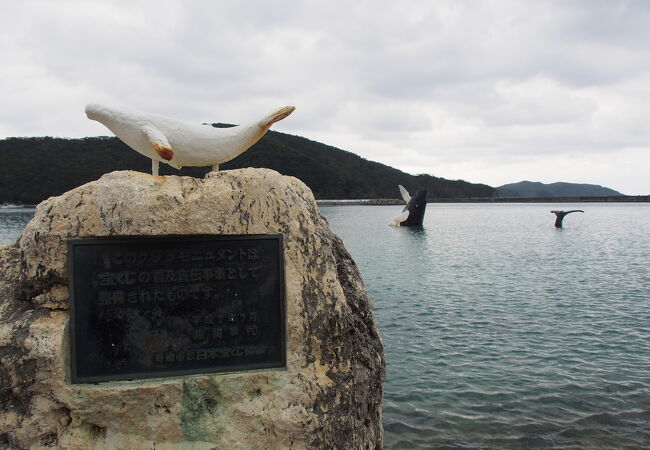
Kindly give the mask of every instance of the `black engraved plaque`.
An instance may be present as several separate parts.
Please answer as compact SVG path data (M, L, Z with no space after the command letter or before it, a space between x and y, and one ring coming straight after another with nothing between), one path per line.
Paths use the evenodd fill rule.
M185 235L181 236L130 237L75 239L69 241L70 313L71 383L84 383L278 367L285 367L285 314L283 244L281 235Z

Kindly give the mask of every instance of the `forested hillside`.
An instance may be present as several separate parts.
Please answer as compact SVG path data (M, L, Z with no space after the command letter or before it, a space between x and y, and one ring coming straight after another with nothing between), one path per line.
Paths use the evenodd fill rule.
M520 197L524 198L539 197L596 197L619 196L624 195L619 192L609 188L598 185L561 182L546 184L538 182L522 181L521 182L508 184L496 188L498 193L499 197Z
M430 199L442 198L490 197L495 195L495 189L486 185L474 184L463 181L452 181L427 175L411 175L382 164L366 160L355 154L300 137L277 132L270 131L249 150L233 160L220 166L223 170L246 167L261 167L273 169L283 174L297 177L309 186L317 199L390 198L400 198L397 185L401 184L411 191L421 186L428 189ZM0 141L0 203L12 203L33 204L100 177L102 174L117 170L134 170L150 173L151 167L150 160L132 150L115 137L94 137L79 139L69 139L46 137L32 138L10 138ZM160 173L202 177L210 168L184 168L180 171L160 163Z

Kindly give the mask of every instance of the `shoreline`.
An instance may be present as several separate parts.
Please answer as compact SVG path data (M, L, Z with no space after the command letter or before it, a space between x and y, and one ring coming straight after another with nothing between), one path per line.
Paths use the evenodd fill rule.
M639 195L636 196L585 197L524 197L502 198L442 198L428 199L427 203L597 203L629 203L650 202L650 195ZM395 205L405 205L404 201L400 199L367 199L337 200L315 200L319 206L356 206L361 205L372 206Z

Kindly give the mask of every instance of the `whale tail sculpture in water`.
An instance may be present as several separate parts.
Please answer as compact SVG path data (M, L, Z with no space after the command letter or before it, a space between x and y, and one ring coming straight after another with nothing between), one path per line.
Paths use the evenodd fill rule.
M159 163L162 162L178 169L184 166L212 166L212 171L217 171L219 165L236 157L251 147L268 131L272 124L285 118L295 110L294 106L282 107L256 121L247 124L226 128L217 128L210 126L188 123L152 114L135 112L96 104L88 104L85 109L88 118L100 122L108 128L121 140L133 149L152 160L152 174L157 177Z
M391 225L396 226L422 226L424 216L427 202L427 190L420 188L412 198L403 186L398 185L402 197L406 203L406 205L401 214L391 222Z
M557 210L553 210L550 212L556 215L555 226L555 227L560 228L562 228L563 219L567 214L575 212L580 212L584 213L584 211L582 210L575 210L565 211Z

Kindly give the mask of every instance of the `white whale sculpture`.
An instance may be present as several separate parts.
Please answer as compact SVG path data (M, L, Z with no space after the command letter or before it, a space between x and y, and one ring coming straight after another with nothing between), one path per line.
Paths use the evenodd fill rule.
M212 126L187 123L162 116L119 109L97 104L88 104L85 109L88 118L100 122L108 128L121 140L133 149L152 160L152 175L157 176L160 161L178 169L184 166L212 166L212 171L217 171L220 164L229 161L248 149L260 139L274 123L288 116L295 110L294 106L282 107L258 120L251 123L228 128L216 128Z

